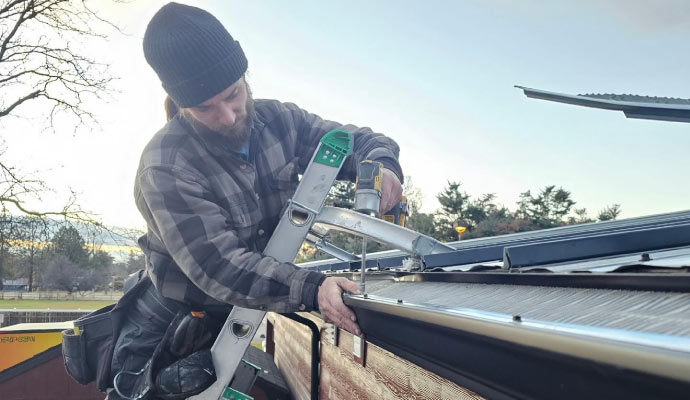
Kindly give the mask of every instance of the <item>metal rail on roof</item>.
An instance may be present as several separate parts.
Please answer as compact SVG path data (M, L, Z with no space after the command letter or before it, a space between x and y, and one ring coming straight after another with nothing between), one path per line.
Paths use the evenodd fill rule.
M449 244L455 251L427 255L423 257L426 269L499 261L504 259L504 253L507 248L513 248L509 256L509 262L504 267L516 268L561 261L580 259L588 259L605 255L620 254L683 246L690 243L686 236L675 235L690 228L690 211L679 212L620 220L583 224L462 241ZM382 269L400 267L405 256L394 252L384 252L379 254L371 254L367 264L368 268L378 268ZM327 260L322 262L311 263L307 268L322 271L351 270L360 268L360 262ZM560 248L556 251L557 244L546 245L546 243L570 240L573 247L567 257ZM531 263L520 256L521 248L529 249L529 254L540 253L542 258ZM582 247L587 238L596 238L588 248ZM614 251L611 247L611 242L620 242ZM634 245L626 242L634 237L636 241ZM575 247L587 250L576 253ZM660 229L658 231L644 233L651 229Z
M382 272L374 277L393 279L397 282L432 282L497 285L549 287L627 290L657 292L667 292L690 293L690 274L652 273L639 272L629 273L550 273L536 272L512 273L501 271L488 272Z
M690 246L690 223L679 225L637 230L552 241L547 242L508 247L504 248L504 268L509 269L514 268L535 266L569 261L602 257L686 246Z

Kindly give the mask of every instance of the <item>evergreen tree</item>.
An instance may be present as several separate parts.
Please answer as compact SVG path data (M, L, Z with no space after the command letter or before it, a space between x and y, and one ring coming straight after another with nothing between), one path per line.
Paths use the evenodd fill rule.
M326 200L326 204L332 206L351 209L354 205L355 191L355 184L348 181L336 181L328 193Z
M454 228L466 225L467 208L469 204L469 197L466 192L460 190L462 185L460 182L448 181L446 187L436 197L442 207L435 213L435 229L436 237L443 241L452 241L457 240L457 234Z
M114 260L112 256L108 253L102 250L95 250L92 254L88 261L88 265L92 270L100 272L106 274L110 274L113 264Z
M72 226L62 226L52 239L52 249L55 254L64 256L77 266L86 266L89 258L85 246L85 242L77 229Z
M408 216L407 221L407 228L432 237L436 237L436 231L433 214L423 213L418 212Z
M589 223L594 222L594 220L588 217L587 212L585 208L580 208L582 209L575 209L574 212L575 216L572 216L568 217L568 225L579 224Z
M571 193L561 188L556 189L555 185L550 185L541 190L536 196L532 195L531 190L521 193L517 213L518 217L527 219L540 228L549 228L566 224L565 217L571 210L575 203L571 198Z
M442 192L437 195L437 199L441 205L441 209L436 213L435 224L435 234L438 239L446 241L451 241L458 240L459 236L455 229L461 227L465 227L467 234L471 232L481 223L498 210L498 207L494 204L495 194L491 193L483 194L478 199L473 199L465 192L460 189L462 183L449 181L447 185Z
M144 254L139 252L137 253L130 251L128 258L126 262L126 272L128 275L138 271L145 268L145 258Z
M615 220L620 214L622 212L620 204L614 204L610 206L607 206L599 212L597 219L601 221Z

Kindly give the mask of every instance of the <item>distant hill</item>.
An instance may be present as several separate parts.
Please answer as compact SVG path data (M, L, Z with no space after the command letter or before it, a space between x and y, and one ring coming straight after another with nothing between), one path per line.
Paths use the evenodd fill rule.
M140 250L137 244L137 240L144 232L135 230L109 226L104 226L78 221L65 221L48 219L47 222L50 238L62 227L66 225L74 227L80 234L84 240L85 244L88 249L94 248L98 250L106 251L117 261L121 261L127 258L131 252L139 253ZM28 217L18 217L20 220Z
M95 247L96 249L108 252L117 261L121 261L129 256L130 252L140 253L141 251L137 243L137 239L145 233L141 231L110 226L103 227L92 224L80 222L71 222L70 224L78 230L86 243L87 248Z

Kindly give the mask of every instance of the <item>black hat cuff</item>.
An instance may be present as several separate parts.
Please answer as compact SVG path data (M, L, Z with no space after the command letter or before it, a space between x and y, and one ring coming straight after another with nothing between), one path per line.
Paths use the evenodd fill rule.
M221 92L230 86L242 77L247 70L248 64L246 57L238 42L234 41L236 47L235 51L230 52L228 56L205 71L201 71L192 78L176 85L170 86L163 84L165 90L180 108L192 107L200 104Z

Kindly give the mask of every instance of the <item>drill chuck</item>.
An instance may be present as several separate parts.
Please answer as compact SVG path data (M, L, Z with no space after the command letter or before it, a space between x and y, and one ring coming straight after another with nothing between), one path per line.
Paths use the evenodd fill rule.
M357 176L354 209L359 212L369 215L379 216L379 208L381 196L381 185L382 181L383 165L379 162L369 160L365 160L360 163Z
M356 211L369 215L374 215L378 216L379 212L379 207L380 203L381 195L380 191L375 190L371 189L360 189L356 191L355 198L355 202L354 207Z

